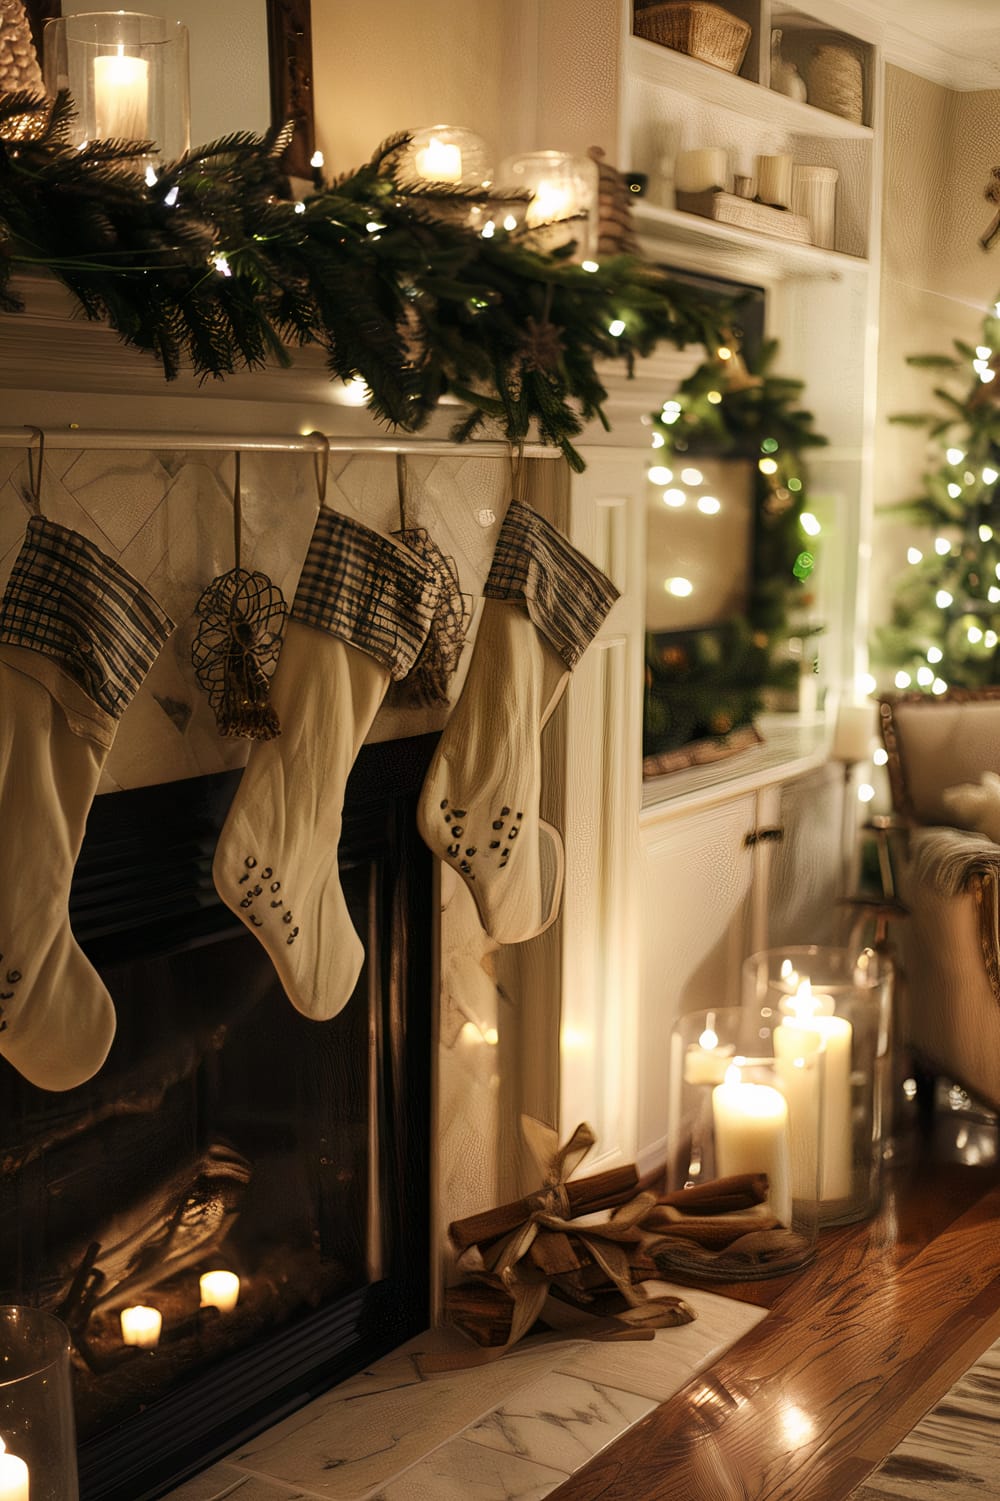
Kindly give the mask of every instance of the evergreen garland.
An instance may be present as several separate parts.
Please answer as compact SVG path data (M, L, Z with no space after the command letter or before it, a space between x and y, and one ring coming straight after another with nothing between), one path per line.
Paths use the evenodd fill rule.
M466 440L491 421L514 443L532 434L559 447L576 470L583 467L572 441L601 410L607 394L595 365L601 359L624 359L628 369L660 341L713 343L719 339L715 310L707 298L630 255L612 256L590 271L571 261L571 245L547 254L533 249L523 229L482 235L461 222L455 206L490 199L437 185L422 191L402 179L403 135L384 143L368 163L295 205L278 164L288 133L233 134L142 177L134 168L144 142L94 141L79 149L68 141L73 102L63 93L52 103L21 93L0 96L0 310L22 309L9 284L14 271L43 267L64 282L89 318L107 322L126 343L155 354L169 380L187 364L200 376L224 377L239 368L290 363L289 347L316 341L324 347L331 378L365 382L369 409L382 421L411 432L421 428L446 395L466 404L452 436ZM25 113L43 121L36 138L10 139Z
M937 411L896 415L891 420L925 429L935 450L918 496L880 508L881 512L927 527L933 534L924 547L912 547L891 601L890 622L873 633L872 660L887 680L882 686L939 694L952 687L977 688L1000 683L997 619L1000 609L1000 443L1000 393L996 393L996 377L1000 364L1000 303L984 317L980 344L976 348L954 339L954 355L911 356L906 363L954 377L953 387L936 386Z
M827 441L813 430L813 415L799 406L803 382L771 373L779 345L769 340L762 349L755 375L748 372L737 350L725 343L687 379L654 418L654 444L662 438L658 456L728 455L752 460L752 530L748 601L745 613L699 631L647 634L644 755L651 758L700 738L723 739L734 730L750 724L763 707L765 690L795 688L800 665L786 653L790 634L813 635L818 626L793 631L790 618L796 607L807 604L807 582L815 563L801 521L807 500L806 451Z

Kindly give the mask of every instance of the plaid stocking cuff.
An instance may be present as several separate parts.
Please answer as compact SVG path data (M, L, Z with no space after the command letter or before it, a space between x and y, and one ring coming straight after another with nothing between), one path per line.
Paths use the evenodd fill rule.
M606 575L579 552L544 518L522 503L512 501L498 538L493 561L484 589L485 598L523 604L536 627L572 671L620 593Z
M295 620L338 637L374 657L396 681L405 677L412 667L426 639L439 591L432 570L388 539L359 522L326 508L319 513L290 614Z
M0 642L26 648L55 660L95 703L115 719L120 719L173 629L173 623L140 583L84 536L37 515L29 520L27 533L0 603Z

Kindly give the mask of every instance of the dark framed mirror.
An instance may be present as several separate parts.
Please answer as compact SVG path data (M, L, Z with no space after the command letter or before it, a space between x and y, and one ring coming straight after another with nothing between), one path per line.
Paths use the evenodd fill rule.
M272 123L292 122L296 130L282 161L289 175L308 179L314 142L311 0L256 0L256 5L233 4L231 22L226 18L226 5L216 0L210 5L189 0L148 0L140 8L185 23L191 34L192 78L192 143L197 146L237 130L263 131ZM71 9L94 10L94 0L77 5L74 0L25 0L39 60L45 23Z

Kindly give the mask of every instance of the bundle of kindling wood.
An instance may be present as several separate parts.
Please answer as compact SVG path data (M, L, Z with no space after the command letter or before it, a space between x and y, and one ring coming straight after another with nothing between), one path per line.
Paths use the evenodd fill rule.
M604 1336L628 1335L689 1321L695 1316L688 1305L661 1286L665 1276L703 1273L718 1281L729 1267L745 1278L748 1264L772 1271L801 1251L800 1238L777 1222L767 1206L768 1183L763 1173L738 1175L671 1192L639 1192L638 1170L632 1165L544 1188L541 1192L451 1223L448 1234L458 1255L457 1270L469 1274L446 1291L446 1311L449 1319L479 1345L493 1349L513 1343L533 1325L550 1297L605 1320Z

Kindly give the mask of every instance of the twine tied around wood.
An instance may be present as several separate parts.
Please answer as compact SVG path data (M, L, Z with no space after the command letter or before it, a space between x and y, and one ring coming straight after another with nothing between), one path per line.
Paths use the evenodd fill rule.
M567 1188L568 1180L598 1139L589 1123L581 1123L561 1147L555 1130L532 1117L521 1116L525 1141L543 1179L543 1187L524 1201L529 1212L515 1230L487 1247L469 1246L457 1260L458 1269L489 1285L502 1287L514 1304L509 1332L504 1343L476 1356L421 1356L421 1368L429 1372L496 1358L526 1335L545 1310L553 1287L564 1289L575 1300L588 1301L588 1294L560 1282L559 1274L542 1268L527 1256L538 1237L546 1232L572 1237L573 1246L589 1257L629 1306L610 1318L598 1317L583 1308L573 1309L574 1325L570 1332L585 1338L650 1339L653 1329L690 1322L696 1314L681 1298L651 1296L643 1285L632 1281L630 1256L646 1239L641 1223L657 1200L655 1194L643 1193L610 1211L573 1218Z

